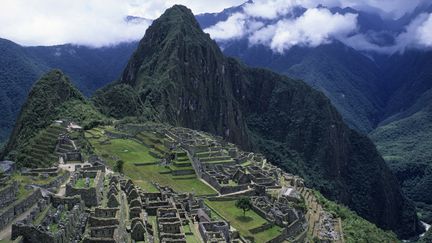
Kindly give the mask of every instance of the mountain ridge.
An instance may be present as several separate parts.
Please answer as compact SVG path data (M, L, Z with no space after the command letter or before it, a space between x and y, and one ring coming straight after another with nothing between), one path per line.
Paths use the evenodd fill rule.
M293 80L266 70L246 67L231 58L225 58L214 41L200 29L191 11L184 7L176 5L168 10L157 20L149 28L127 66L120 81L99 92L94 98L100 110L122 110L102 102L114 87L121 89L120 85L128 86L142 104L134 115L209 132L222 136L244 147L252 147L262 152L275 163L306 177L308 183L321 184L321 191L356 210L359 214L386 229L393 229L402 237L412 236L421 230L412 205L401 193L393 176L369 139L348 128L343 122L340 115L323 94L314 90L302 82ZM124 117L132 114L117 114Z

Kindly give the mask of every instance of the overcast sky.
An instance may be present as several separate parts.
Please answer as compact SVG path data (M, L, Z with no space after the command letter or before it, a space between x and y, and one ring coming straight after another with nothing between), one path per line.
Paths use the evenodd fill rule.
M8 39L23 45L51 45L69 43L97 46L109 45L124 41L138 40L142 37L149 23L140 24L126 23L123 19L129 15L153 19L158 17L168 8L175 4L182 4L188 6L195 14L209 12L219 12L228 7L242 4L245 0L217 0L211 1L197 0L84 0L0 0L0 38Z
M357 49L391 52L404 49L408 46L427 47L432 47L432 15L428 13L422 13L406 27L406 31L395 37L397 41L394 46L384 47L377 46L368 40L375 34L358 33L358 14L342 14L334 13L318 6L339 7L350 7L360 10L378 13L386 18L395 19L413 11L417 6L432 0L255 0L247 5L239 12L232 15L228 19L206 29L213 38L222 41L227 41L240 38L248 38L250 45L263 44L268 46L276 52L283 52L296 45L308 46L312 47L328 43L337 39ZM23 45L52 45L70 43L97 47L111 45L124 42L141 39L150 23L168 8L175 4L182 4L192 9L195 14L213 12L219 12L225 8L242 4L247 0L80 0L0 0L0 38L5 38ZM296 18L285 18L284 16L297 6L305 7L307 11ZM125 21L125 16L138 16L149 19L139 23ZM265 24L265 20L276 20L271 24Z

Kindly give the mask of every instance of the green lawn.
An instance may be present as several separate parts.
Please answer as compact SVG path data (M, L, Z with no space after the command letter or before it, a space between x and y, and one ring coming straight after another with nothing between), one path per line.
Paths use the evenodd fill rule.
M135 166L134 163L145 163L154 162L158 160L149 154L149 148L136 141L127 139L114 139L110 140L110 144L103 145L99 144L98 139L89 138L97 153L100 155L113 167L115 163L113 156L124 161L124 173L132 179L138 185L144 189L151 192L157 190L150 182L156 182L162 185L169 186L175 190L181 192L194 192L198 195L203 195L216 194L216 192L204 183L197 179L195 175L190 176L173 176L170 174L162 174L159 172L166 172L170 170L162 166L156 165Z
M251 210L246 212L246 216L243 216L243 211L235 206L235 200L223 201L212 201L206 200L206 204L214 211L215 211L219 214L225 219L230 222L231 225L239 231L241 235L245 236L254 237L255 242L265 242L279 235L281 229L279 226L275 226L268 230L255 234L250 233L249 230L257 227L267 222L266 220Z
M81 178L77 180L74 186L76 188L86 188L85 181L86 183L86 179L85 178ZM89 188L92 187L93 187L94 183L94 178L89 178L90 182L89 180Z

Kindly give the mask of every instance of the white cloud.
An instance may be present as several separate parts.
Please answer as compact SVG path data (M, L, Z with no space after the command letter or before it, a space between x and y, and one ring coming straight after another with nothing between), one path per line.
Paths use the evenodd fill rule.
M427 18L418 28L416 32L416 37L419 44L427 47L431 47L432 45L432 14L429 14Z
M296 45L313 47L331 42L336 39L358 50L386 53L392 53L414 47L421 48L432 46L432 17L428 14L421 14L410 24L406 28L404 33L393 32L384 30L378 32L368 31L360 34L358 26L357 15L348 13L343 15L338 13L332 14L326 7L339 7L343 8L350 7L358 10L380 14L383 18L391 21L413 11L421 5L432 4L426 0L297 0L254 0L254 2L247 3L240 12L234 14L226 20L206 29L209 34L218 41L222 41L244 37L248 38L250 45L263 44L278 52L283 52ZM301 16L289 14L298 7L304 8L305 12ZM250 27L250 22L257 22L257 18L263 26L258 26L254 29ZM388 38L394 38L394 44L389 44ZM388 46L382 46L385 42Z
M127 22L124 18L129 15L152 19L156 18L168 8L175 4L184 4L193 10L195 14L206 12L218 12L224 8L242 3L244 0L218 0L209 5L207 1L193 0L90 0L1 0L0 5L0 37L8 39L23 45L51 45L69 43L99 47L134 40L139 40L144 34L151 21Z
M222 21L211 27L204 30L205 32L210 34L213 39L218 40L228 40L242 38L247 34L256 31L265 25L261 22L253 20L247 20L248 16L242 13L236 13L228 17L227 21Z
M293 7L301 5L301 1L295 0L256 0L252 3L249 3L244 6L244 11L248 16L264 18L268 19L272 19L276 18L281 15L284 15L291 11Z
M357 15L348 13L344 15L338 13L334 14L328 10L323 8L312 8L307 10L304 14L297 18L293 19L283 19L278 21L274 24L270 24L264 27L257 25L252 29L248 24L247 15L238 13L228 18L227 21L221 22L210 28L205 30L214 38L218 40L223 40L242 37L248 34L248 40L251 45L261 44L266 45L275 51L279 52L283 52L297 45L315 47L319 45L331 42L334 39L344 39L349 34L357 29Z
M212 38L216 40L220 40L235 39L243 37L245 35L246 15L245 15L241 13L236 13L231 16L225 21L218 22L217 24L211 27L204 30L205 32L209 33L212 37Z
M270 46L273 50L280 52L287 50L296 45L314 47L331 42L333 38L337 39L342 38L351 33L356 29L357 23L357 15L353 14L348 14L342 15L337 13L333 15L328 9L320 9L314 8L312 9L308 9L303 15L296 19L292 20L282 20L278 22L275 31L275 33L271 41Z
M250 16L271 19L284 15L290 12L294 7L299 6L306 8L314 8L320 5L328 7L339 7L344 8L349 7L360 10L371 12L376 12L384 16L392 18L399 18L405 14L413 11L417 7L422 4L430 2L430 0L253 0L255 2L246 4L244 11Z

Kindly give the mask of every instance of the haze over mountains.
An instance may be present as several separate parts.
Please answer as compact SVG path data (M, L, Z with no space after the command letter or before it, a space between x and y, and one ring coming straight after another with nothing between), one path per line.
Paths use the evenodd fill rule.
M47 47L22 47L6 40L0 40L0 86L0 112L5 115L0 120L0 139L5 140L32 84L42 73L52 68L60 68L71 78L82 92L87 95L115 80L120 80L97 92L93 101L103 113L118 118L136 115L209 131L223 135L245 146L250 146L265 152L267 156L280 165L302 175L328 195L349 205L361 215L385 228L391 228L403 236L409 236L418 231L411 205L403 199L394 180L370 142L362 135L348 129L327 100L300 83L262 70L249 69L231 59L223 57L216 45L203 36L185 9L178 8L173 16L187 19L187 24L178 26L178 32L171 31L171 20L154 24L159 32L149 29L149 37L137 42L125 43L111 47L93 48L70 45ZM214 14L205 14L196 16L201 27L213 37L225 55L233 57L250 66L267 68L295 79L300 79L326 95L349 126L363 134L369 134L397 177L404 193L422 210L421 219L432 223L432 196L429 189L432 185L432 143L428 142L432 129L432 53L429 49L432 40L425 29L432 26L431 5L421 1L416 9L387 16L381 12L363 8L291 6L264 17L252 2ZM310 21L317 18L330 24L329 29L308 31ZM269 86L260 86L258 80L273 77ZM311 131L311 134L303 133L293 134L284 130L287 126L296 131ZM305 146L296 147L296 142L303 137ZM283 35L283 30L292 30L292 36ZM380 201L398 201L400 204L385 204ZM330 124L336 124L337 132L333 134ZM403 222L403 229L391 223ZM204 94L212 99L208 101L199 95ZM202 87L196 80L206 80ZM127 63L137 45L138 50ZM199 119L203 114L215 116ZM179 67L171 70L166 72L167 67ZM367 182L372 173L374 180ZM307 120L315 115L317 120ZM402 220L401 211L407 216ZM185 112L177 115L177 109ZM220 113L229 115L220 118ZM330 195L335 192L341 195Z

